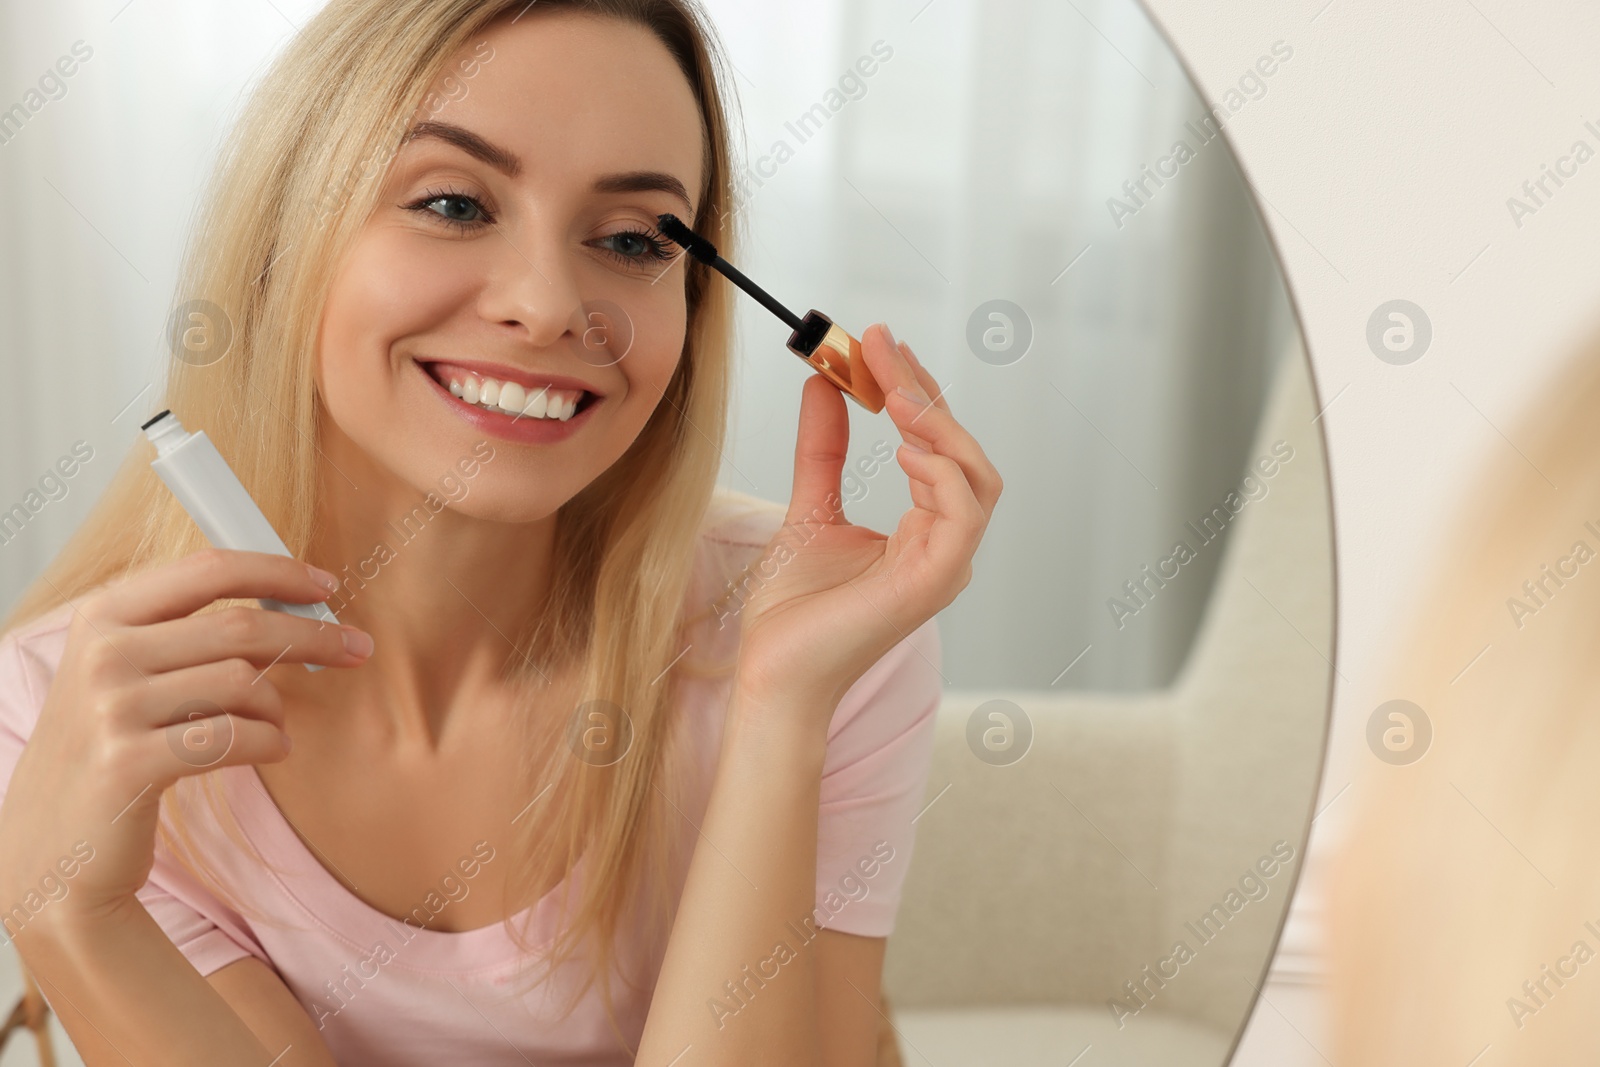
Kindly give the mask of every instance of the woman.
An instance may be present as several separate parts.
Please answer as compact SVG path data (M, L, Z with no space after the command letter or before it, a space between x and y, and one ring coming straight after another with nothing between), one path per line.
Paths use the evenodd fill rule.
M864 334L866 365L886 390L914 505L889 537L847 523L838 494L849 434L845 398L821 377L804 383L792 500L786 509L715 489L729 388L730 289L654 233L656 215L675 212L720 246L731 243L730 153L712 38L693 0L334 0L296 37L244 112L196 234L182 296L208 301L233 324L231 351L172 365L167 406L213 438L299 560L209 550L148 468L149 449L136 449L100 508L21 606L0 652L0 748L8 774L0 824L0 894L7 930L89 1064L872 1063L882 958L923 792L939 684L934 616L963 589L1002 481L908 349L879 326ZM250 598L331 603L338 628L247 605Z
M1369 1067L1552 1067L1595 1063L1600 1054L1600 873L1591 850L1600 814L1600 717L1596 717L1600 630L1600 360L1591 343L1505 434L1516 446L1493 450L1437 558L1437 568L1409 633L1396 644L1385 704L1376 709L1366 737L1375 754L1351 795L1359 800L1328 886L1332 1061Z

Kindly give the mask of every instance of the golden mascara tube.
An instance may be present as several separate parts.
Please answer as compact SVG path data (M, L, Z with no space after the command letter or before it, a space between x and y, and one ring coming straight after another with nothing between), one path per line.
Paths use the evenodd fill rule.
M661 232L693 257L724 275L792 328L787 347L862 407L873 413L882 412L884 405L884 393L865 365L860 341L819 311L813 309L800 318L721 257L713 244L692 230L673 214L663 214L658 217Z

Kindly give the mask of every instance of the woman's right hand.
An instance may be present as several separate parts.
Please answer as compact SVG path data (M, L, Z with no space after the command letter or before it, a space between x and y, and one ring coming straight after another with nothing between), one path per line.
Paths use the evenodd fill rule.
M270 598L289 603L321 603L338 587L333 576L281 555L208 549L101 589L77 602L61 659L31 736L19 759L0 809L0 909L12 936L34 923L94 919L133 905L152 868L160 796L177 779L225 766L280 761L289 753L281 696L266 671L272 664L301 663L354 668L370 656L372 640L360 630L244 605L193 615L218 599Z

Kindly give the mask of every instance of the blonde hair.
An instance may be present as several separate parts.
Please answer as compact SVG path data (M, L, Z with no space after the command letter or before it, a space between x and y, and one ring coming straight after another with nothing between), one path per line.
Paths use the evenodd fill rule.
M1478 1066L1592 1063L1600 1049L1600 964L1587 962L1600 944L1600 868L1592 853L1600 806L1595 780L1600 751L1600 561L1600 359L1591 345L1508 435L1515 447L1496 446L1439 557L1438 573L1406 638L1398 643L1387 694L1416 703L1431 722L1432 742L1420 760L1398 767L1373 759L1355 789L1362 801L1332 866L1328 905L1333 1050L1338 1064L1462 1067L1490 1047Z
M319 416L311 375L323 298L336 265L370 215L387 169L429 88L459 50L496 20L527 8L526 0L332 0L289 44L249 99L225 147L191 239L175 304L196 296L218 306L236 331L233 349L211 366L171 361L165 403L187 426L205 429L296 556L304 559L317 531ZM538 760L530 721L524 752L529 798L553 784L539 810L554 830L538 841L532 818L515 827L507 901L528 899L537 887L562 884L562 932L547 949L551 972L592 934L596 943L588 981L574 991L567 1010L616 960L615 929L648 872L665 881L684 859L669 849L672 781L661 771L671 752L671 686L656 683L679 653L691 567L718 473L730 395L731 295L699 262L687 262L688 319L682 359L656 411L625 456L559 510L549 608L518 642L520 658L538 669L571 662L585 697L621 705L633 726L633 747L612 766L592 766L557 745ZM166 563L204 547L202 535L149 469L150 447L140 439L88 520L14 610L8 628L127 573ZM720 246L733 247L731 148L722 92L727 72L714 31L696 0L542 0L531 18L555 8L622 20L649 28L674 56L696 95L704 125L704 183L694 227ZM176 788L163 797L163 841L210 888L228 897L186 843L180 816L187 803ZM669 927L674 906L661 891L652 896L655 935ZM586 870L575 906L568 874L581 856ZM609 984L600 990L619 1041ZM512 930L522 948L530 949L526 930Z

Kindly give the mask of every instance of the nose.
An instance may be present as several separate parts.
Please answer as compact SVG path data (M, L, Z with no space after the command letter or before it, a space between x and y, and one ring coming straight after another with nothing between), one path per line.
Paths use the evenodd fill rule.
M518 332L527 344L537 347L551 347L579 322L580 294L568 257L555 236L519 236L497 228L493 264L478 301L479 314L487 321Z

